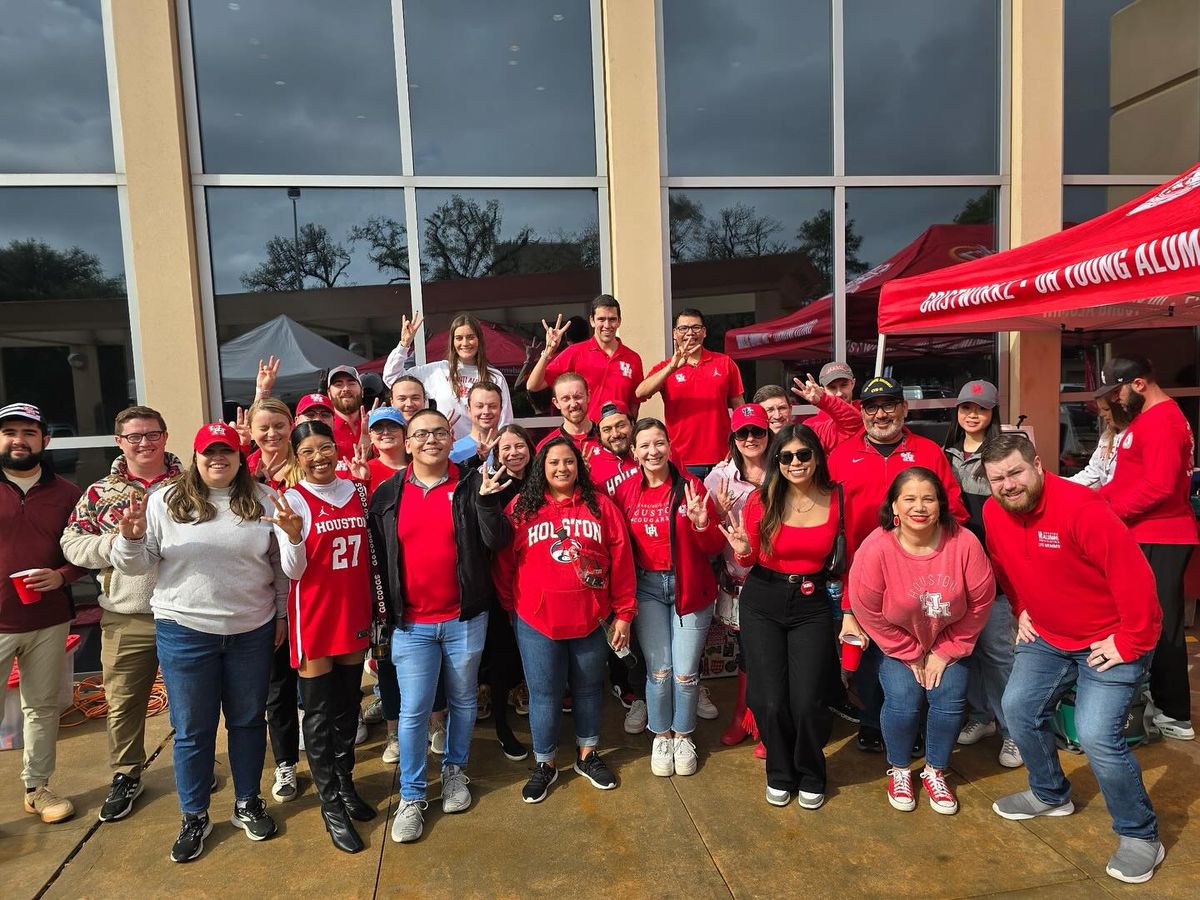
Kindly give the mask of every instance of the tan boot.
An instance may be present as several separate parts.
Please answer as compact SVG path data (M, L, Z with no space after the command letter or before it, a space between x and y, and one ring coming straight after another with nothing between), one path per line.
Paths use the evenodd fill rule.
M53 824L68 820L74 813L74 806L70 800L58 797L47 785L43 785L30 792L25 792L24 808L27 813L39 815L44 823Z

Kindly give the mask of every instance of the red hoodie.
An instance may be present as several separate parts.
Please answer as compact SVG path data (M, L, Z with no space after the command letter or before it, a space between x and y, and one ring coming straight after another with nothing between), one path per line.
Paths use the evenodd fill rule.
M815 432L824 450L828 454L844 440L848 440L864 430L859 406L845 401L840 396L824 393L817 403L818 413L801 422Z
M628 534L621 514L608 498L597 493L599 517L587 508L578 491L570 498L559 501L548 498L532 519L518 522L512 517L517 498L505 510L513 528L513 541L496 559L495 578L501 604L550 639L560 640L584 637L593 632L612 610L622 620L631 622L636 613L636 582ZM581 579L581 564L591 561L603 570L605 586L591 587Z
M633 474L639 471L639 465L630 453L622 458L606 448L602 448L587 460L591 479L598 488L602 488L610 498L614 496L619 485Z
M698 531L686 514L682 488L680 488L680 503L676 506L671 527L670 557L675 573L675 611L678 616L683 616L705 608L714 602L717 594L717 583L710 559L720 553L725 540L717 525L719 518L715 505L710 496L706 501L709 525L704 531ZM628 522L633 518L647 489L643 477L633 477L623 481L613 500ZM685 475L686 480L698 495L704 496L706 490L701 482L692 476ZM634 525L630 524L631 539Z
M987 547L999 582L1017 614L1028 610L1034 628L1052 647L1071 652L1085 649L1115 633L1115 644L1123 659L1128 662L1155 648L1161 629L1162 610L1158 601L1154 576L1134 537L1104 500L1091 490L1047 472L1042 496L1033 510L1025 514L1010 513L990 498L982 508Z

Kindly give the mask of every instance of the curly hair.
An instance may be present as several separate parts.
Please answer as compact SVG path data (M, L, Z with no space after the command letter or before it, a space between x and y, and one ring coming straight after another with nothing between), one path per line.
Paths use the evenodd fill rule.
M557 436L544 445L538 452L527 470L527 476L514 504L513 517L517 523L531 520L545 504L549 487L545 472L545 462L550 450L560 446L569 447L576 460L577 474L576 489L588 510L599 518L600 508L594 486L580 451L573 441L563 436Z

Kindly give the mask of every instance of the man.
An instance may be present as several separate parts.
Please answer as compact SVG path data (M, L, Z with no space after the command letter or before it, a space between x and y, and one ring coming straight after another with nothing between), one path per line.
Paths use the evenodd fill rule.
M296 424L305 421L321 421L332 429L335 427L335 414L333 405L325 394L313 393L302 396L296 407Z
M406 420L410 418L419 410L428 406L422 381L414 376L405 374L398 377L392 384L390 399L391 406L399 410Z
M636 389L643 379L643 364L638 354L622 343L617 334L621 321L620 304L611 294L600 294L591 303L588 321L594 332L589 340L569 346L556 356L554 355L570 323L563 324L561 314L553 327L542 321L545 332L545 346L526 383L529 392L542 390L566 372L578 372L592 389L587 414L592 420L599 420L601 407L609 400L620 400L636 416L638 406Z
M536 448L537 452L554 437L564 436L573 440L587 464L600 451L601 445L597 423L589 417L590 401L588 383L576 372L566 372L554 380L552 403L562 417L563 423L540 441Z
M453 463L473 467L479 465L495 445L503 404L503 395L499 386L487 380L472 384L467 396L468 417L471 423L471 432L454 443L449 457Z
M1118 461L1112 480L1098 491L1133 534L1154 573L1163 614L1162 630L1150 670L1151 693L1157 710L1152 720L1166 738L1192 741L1196 734L1191 722L1188 665L1183 619L1183 575L1198 539L1195 516L1190 505L1189 496L1195 446L1190 425L1175 401L1168 397L1157 382L1150 362L1144 359L1114 358L1103 368L1097 398L1107 397L1110 405L1119 403L1132 419L1116 450Z
M1014 666L1001 704L1012 738L1017 743L1029 774L1030 790L1000 798L992 807L1002 817L1016 820L1072 814L1071 787L1061 768L1050 720L1062 695L1074 688L1077 734L1104 798L1120 843L1105 869L1115 879L1136 884L1150 879L1165 852L1158 838L1157 821L1136 760L1124 739L1125 715L1141 690L1159 635L1163 614L1156 597L1154 574L1135 540L1110 507L1087 488L1045 472L1031 442L1023 434L1004 433L986 441L978 453L992 493L983 510L987 546L1000 585L1019 617Z
M795 380L794 393L818 407L818 413L804 421L817 435L827 453L831 452L841 441L851 438L863 430L859 412L852 402L855 380L852 369L845 363L833 361L824 365L820 371L816 386L821 390L813 390L810 374L808 384Z
M0 667L0 717L7 692L7 678L14 656L19 664L24 746L22 778L25 785L24 810L51 825L69 819L75 810L71 801L57 796L47 784L54 772L60 712L59 700L72 605L66 586L86 574L86 570L66 562L59 540L81 492L77 486L55 475L43 461L50 438L45 420L36 406L15 402L0 409L0 574ZM23 573L23 597L9 577L9 573Z
M332 426L339 459L339 471L348 469L349 461L354 458L355 450L364 439L366 413L363 401L363 391L360 375L354 367L347 365L339 365L330 369L326 377L327 395L333 406L335 415Z
M707 333L702 312L694 309L684 309L674 318L674 355L655 366L637 389L637 398L644 401L661 390L664 400L666 423L670 431L673 452L686 468L702 480L715 464L725 458L730 427L730 409L743 404L743 386L740 372L732 359L724 354L708 350L703 345Z
M968 514L961 497L961 489L940 447L931 440L911 433L904 425L907 409L902 386L890 377L876 377L867 382L861 393L861 431L858 436L841 442L828 456L831 478L841 483L845 500L845 533L851 557L865 539L879 525L879 510L897 473L912 466L924 466L935 473L946 490L952 515L960 523L967 521ZM879 752L883 747L877 720L883 699L877 677L879 650L872 644L854 677L858 693L865 707L861 715L858 748L867 752ZM842 630L866 637L849 611L849 595L843 597L844 616ZM823 390L810 380L805 390Z
M128 576L114 570L109 560L121 513L133 496L144 502L149 494L161 489L182 472L179 459L165 450L169 434L160 412L145 406L133 406L119 412L115 421L115 441L122 454L114 461L109 475L89 486L80 498L62 536L60 545L68 562L99 572L101 617L101 655L106 703L109 763L114 774L109 792L99 812L99 821L114 821L128 816L142 790L141 773L146 762L145 725L148 701L158 670L155 626L150 603L156 575Z
M751 402L760 406L766 411L769 429L772 435L777 433L786 425L790 424L792 420L791 402L787 391L779 385L773 384L767 384L759 388L753 396Z

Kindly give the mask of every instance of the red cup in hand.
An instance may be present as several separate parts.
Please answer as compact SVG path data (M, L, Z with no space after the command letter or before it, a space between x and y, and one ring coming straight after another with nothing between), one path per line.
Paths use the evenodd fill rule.
M859 668L864 650L864 643L858 635L848 634L842 638L842 645L841 666L844 671L853 672Z
M28 586L25 581L25 577L34 573L37 569L28 569L17 573L13 573L10 578L18 595L23 603L28 605L40 601L42 593Z

